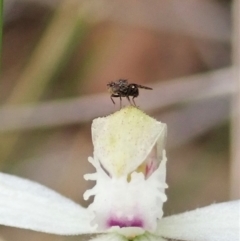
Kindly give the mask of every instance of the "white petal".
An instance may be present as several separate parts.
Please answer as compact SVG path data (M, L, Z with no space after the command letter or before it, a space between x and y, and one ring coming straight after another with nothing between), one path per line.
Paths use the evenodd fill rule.
M181 240L194 241L240 241L240 201L232 201L224 203L215 204L188 212L164 218L161 220L159 222L157 234L166 238L177 239Z
M117 177L129 174L137 168L146 158L156 143L158 144L157 150L160 157L164 148L166 136L166 124L161 123L150 117L135 107L129 106L131 107L124 108L117 112L109 116L102 118L98 118L93 121L92 128L92 134L94 149L94 158L99 159L104 168L113 176ZM160 159L162 158L158 157L156 158Z
M22 178L2 173L0 173L0 224L15 227L56 234L68 235L75 234L91 233L94 229L89 225L92 218L88 211L79 205L55 192L39 184Z

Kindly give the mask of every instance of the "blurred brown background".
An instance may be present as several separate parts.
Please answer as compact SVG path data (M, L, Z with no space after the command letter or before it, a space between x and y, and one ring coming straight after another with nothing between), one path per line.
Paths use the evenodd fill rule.
M230 153L231 147L230 134L233 127L230 120L231 108L231 99L237 87L234 85L231 58L232 40L231 1L197 0L192 1L164 0L135 1L85 0L4 0L4 30L0 101L0 163L2 171L35 180L86 206L82 198L83 192L93 184L83 180L83 174L94 170L87 161L87 157L92 155L91 130L91 122L93 118L111 113L119 109L119 104L113 105L106 90L106 83L125 77L131 82L142 84L153 87L153 91L142 91L136 101L139 106L149 114L168 125L168 141L167 145L168 163L168 201L164 206L165 215L181 212L217 202L226 201L237 197L236 188L238 184L232 171L235 160ZM64 237L4 227L0 227L1 236L5 241L26 240L79 240L79 237Z

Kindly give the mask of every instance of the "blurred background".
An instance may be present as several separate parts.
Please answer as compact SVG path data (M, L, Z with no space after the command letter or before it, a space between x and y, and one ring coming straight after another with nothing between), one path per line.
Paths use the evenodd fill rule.
M130 1L113 0L4 0L4 16L2 67L0 89L0 163L1 171L35 180L86 206L88 205L82 198L83 192L94 184L84 180L82 175L94 170L87 161L87 157L92 155L91 124L93 118L107 115L119 109L119 102L114 106L107 92L106 83L125 77L131 82L153 87L152 91L140 90L140 95L136 100L137 105L149 114L168 125L168 135L167 148L168 160L167 181L169 185L167 202L164 206L165 215L174 214L213 203L239 198L239 165L240 155L238 150L239 138L238 100L237 67L239 62L238 50L237 31L239 11L234 18L233 0L205 0L183 1L147 0ZM25 240L57 241L80 240L80 237L64 237L5 227L0 227L1 238L6 241ZM124 99L123 105L129 105Z

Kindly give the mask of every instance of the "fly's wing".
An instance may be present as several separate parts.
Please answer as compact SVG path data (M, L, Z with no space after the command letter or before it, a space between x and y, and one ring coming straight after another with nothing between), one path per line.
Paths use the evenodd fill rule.
M136 85L140 88L145 89L152 90L152 88L146 86L140 85Z

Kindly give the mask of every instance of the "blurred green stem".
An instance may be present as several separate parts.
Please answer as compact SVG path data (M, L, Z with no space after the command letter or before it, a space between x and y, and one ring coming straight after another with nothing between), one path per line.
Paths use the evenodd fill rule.
M0 0L0 75L1 73L1 69L2 63L1 65L2 60L1 62L2 56L2 39L3 35L2 37L3 33L3 0Z
M10 104L17 105L27 103L33 103L38 101L43 93L48 87L55 74L61 70L63 63L67 62L69 56L74 49L75 45L81 41L84 37L87 29L87 26L79 13L80 5L81 7L80 1L73 1L63 0L56 10L51 22L42 36L29 61L16 83L12 92L6 102L6 104ZM21 132L16 132L8 136L8 138L0 136L0 166L10 156L14 147L18 141L21 134ZM33 113L29 113L30 116Z
M79 13L80 3L77 1L73 1L63 0L58 7L50 24L41 38L30 59L17 82L6 104L22 104L32 102L36 102L41 96L48 86L56 72L61 71L61 65L67 58L73 47L73 42L76 38L76 33L81 31L82 35L78 36L78 42L84 36L85 26L80 19Z

